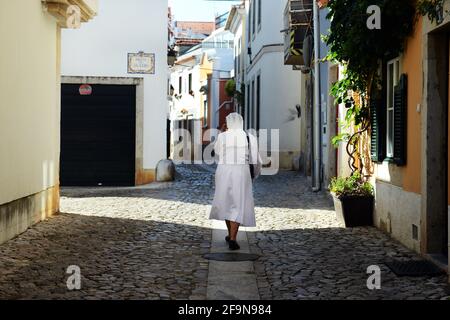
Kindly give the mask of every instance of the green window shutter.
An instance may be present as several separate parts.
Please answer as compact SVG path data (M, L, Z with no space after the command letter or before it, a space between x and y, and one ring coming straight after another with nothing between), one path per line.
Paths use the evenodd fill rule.
M371 129L371 157L373 162L383 162L385 158L385 119L386 117L382 98L378 95L373 95L370 100L370 107Z
M402 74L399 81L398 85L394 88L394 161L398 166L402 166L406 165L406 156L407 134L407 74Z

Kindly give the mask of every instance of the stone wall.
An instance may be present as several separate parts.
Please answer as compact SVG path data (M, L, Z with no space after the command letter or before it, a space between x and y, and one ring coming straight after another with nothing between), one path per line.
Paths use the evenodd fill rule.
M405 191L401 188L386 182L376 181L376 205L374 217L374 221L376 226L398 240L409 248L420 253L420 226L421 204L421 195ZM413 233L413 225L417 227L417 234L418 238L414 240Z
M0 205L0 244L1 244L25 231L31 226L50 217L58 212L59 208L59 187L55 186L33 195L16 200L6 204Z

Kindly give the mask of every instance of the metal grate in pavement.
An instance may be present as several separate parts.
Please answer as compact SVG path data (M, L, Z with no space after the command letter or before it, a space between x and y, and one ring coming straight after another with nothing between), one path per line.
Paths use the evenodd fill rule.
M210 254L205 254L203 257L208 260L219 261L232 262L253 261L257 260L260 256L255 254L241 253L208 253Z
M444 271L435 265L431 262L426 260L412 260L404 261L394 260L385 262L386 266L393 272L398 276L409 276L413 277L430 276L436 276L440 275L444 273Z

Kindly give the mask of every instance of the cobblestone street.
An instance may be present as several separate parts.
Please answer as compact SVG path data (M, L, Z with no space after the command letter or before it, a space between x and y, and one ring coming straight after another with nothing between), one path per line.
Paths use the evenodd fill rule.
M0 299L205 299L208 281L208 262L201 256L210 251L211 235L211 223L207 218L207 212L213 196L213 176L210 170L197 166L182 166L177 169L177 182L162 184L158 183L136 188L64 188L61 193L61 214L30 229L18 237L0 246ZM396 277L383 263L388 257L415 259L419 257L374 228L344 229L336 222L331 200L325 193L312 193L305 178L294 172L282 172L276 176L261 177L255 185L255 199L257 207L257 228L248 232L251 250L262 255L255 265L260 297L265 299L442 299L449 295L445 276L429 278ZM380 265L382 272L382 290L369 291L366 286L366 268L371 265ZM69 265L79 265L82 276L82 288L78 291L68 291L66 270Z

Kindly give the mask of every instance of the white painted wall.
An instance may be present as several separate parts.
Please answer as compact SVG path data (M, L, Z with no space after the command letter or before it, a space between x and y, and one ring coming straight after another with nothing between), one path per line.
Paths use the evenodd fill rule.
M236 90L242 92L242 87L245 83L246 70L247 54L245 21L246 15L246 11L245 7L236 6L235 9L235 13L232 18L228 18L232 20L227 23L229 30L233 33L234 37L233 45L234 57L234 64L233 69L230 75L234 78L236 85ZM244 114L244 110L242 105L238 105L237 113L238 112L243 115ZM243 5L247 4L245 1Z
M27 1L25 9L23 1L0 1L0 36L2 43L0 54L0 187L0 205L37 193L59 184L59 105L58 30L55 18L43 11L41 1Z
M234 72L237 89L240 90L241 80L245 80L245 58L244 60L245 54L245 45L243 45L243 43L242 34L243 28L242 21L236 31L236 35L234 41L234 47L235 63Z
M170 77L172 86L174 87L173 105L174 107L171 113L170 120L181 120L180 115L181 110L186 109L189 113L189 119L201 119L201 94L199 91L201 87L200 78L200 67L197 63L189 67L187 66L175 66L172 71ZM194 96L189 94L189 75L192 74L192 91L194 92ZM182 78L181 98L177 99L175 95L180 96L179 85L179 78Z
M207 50L208 57L212 63L213 70L212 75L210 93L211 91L210 99L211 97L210 106L211 128L215 129L219 127L219 114L218 110L220 106L220 79L224 79L231 78L231 73L234 67L234 47L221 48L219 44L215 48ZM222 29L215 30L209 37L204 40L206 42L222 43L234 40L234 36L232 33L221 28Z
M231 78L231 72L233 68L234 64L234 58L233 49L231 48L229 49L216 49L214 53L211 57L213 60L213 69L211 95L212 102L211 109L212 114L211 117L211 128L219 128L219 119L220 97L220 79L226 79Z
M395 186L389 183L377 180L375 184L376 188L376 205L374 217L374 222L376 226L387 232L393 237L398 240L409 248L420 253L420 240L414 240L412 236L412 224L418 227L418 234L420 238L421 196L418 194L404 191L401 187Z
M247 81L255 81L255 88L256 86L256 78L259 73L261 76L260 129L280 129L280 152L287 152L292 151L296 152L300 151L300 119L295 116L296 112L295 106L301 103L301 98L300 89L302 81L302 74L296 71L292 71L292 66L285 66L283 61L284 57L284 52L271 52L263 55L261 59L256 63L247 75ZM256 88L255 89L255 98L256 100Z
M234 40L234 36L232 33L221 28L215 31L203 41L206 45L186 54L178 59L183 64L182 59L191 55L196 57L196 62L192 64L192 67L174 67L172 73L171 78L172 84L176 90L175 92L178 92L178 75L173 73L183 73L183 77L187 79L187 74L196 66L201 63L201 58L205 53L212 64L212 76L210 90L210 95L211 101L209 101L210 105L211 128L217 128L219 124L219 117L218 108L220 107L219 98L219 79L226 79L231 77L231 72L234 67L234 54L232 46L227 47L223 47L223 43ZM174 104L182 105L183 101L177 102L174 98ZM198 85L198 89L200 89L201 83L197 79ZM196 104L201 107L200 101ZM200 69L197 74L200 75ZM176 109L180 107L175 107Z
M255 91L252 99L256 99L256 77L261 74L261 86L260 129L280 129L280 153L296 155L300 152L301 132L300 133L301 119L296 117L296 105L302 102L301 92L300 88L303 84L303 77L300 71L292 71L292 66L284 66L284 40L283 35L280 31L284 28L283 16L286 4L285 0L281 1L261 0L261 8L262 18L260 27L257 19L255 23L255 32L251 34L251 42L246 45L251 47L252 65L248 59L246 80L247 86L255 79ZM252 17L247 17L247 36L249 28L253 28L253 5L257 5L259 1L254 1L249 11ZM281 167L289 167L289 159L280 160L285 163ZM247 102L250 92L246 89ZM257 18L258 12L258 6L255 13ZM255 110L250 111L255 115Z
M144 169L154 169L158 161L166 157L166 121L168 105L167 96L167 46L168 0L108 0L99 2L99 16L92 22L83 26L81 30L64 30L62 34L62 76L96 76L119 77L144 77ZM155 53L155 75L135 75L127 74L127 54L139 52L143 51L147 53Z
M283 44L284 40L283 35L280 31L284 29L284 11L286 6L287 0L280 0L276 1L270 0L261 0L262 9L261 14L262 12L261 27L258 26L258 19L255 24L256 28L255 33L252 33L250 40L251 40L252 53L254 57L262 46L269 44ZM252 6L256 4L256 16L258 13L258 0L251 0ZM247 28L253 26L253 15L252 18L247 20ZM251 9L250 14L254 11Z

